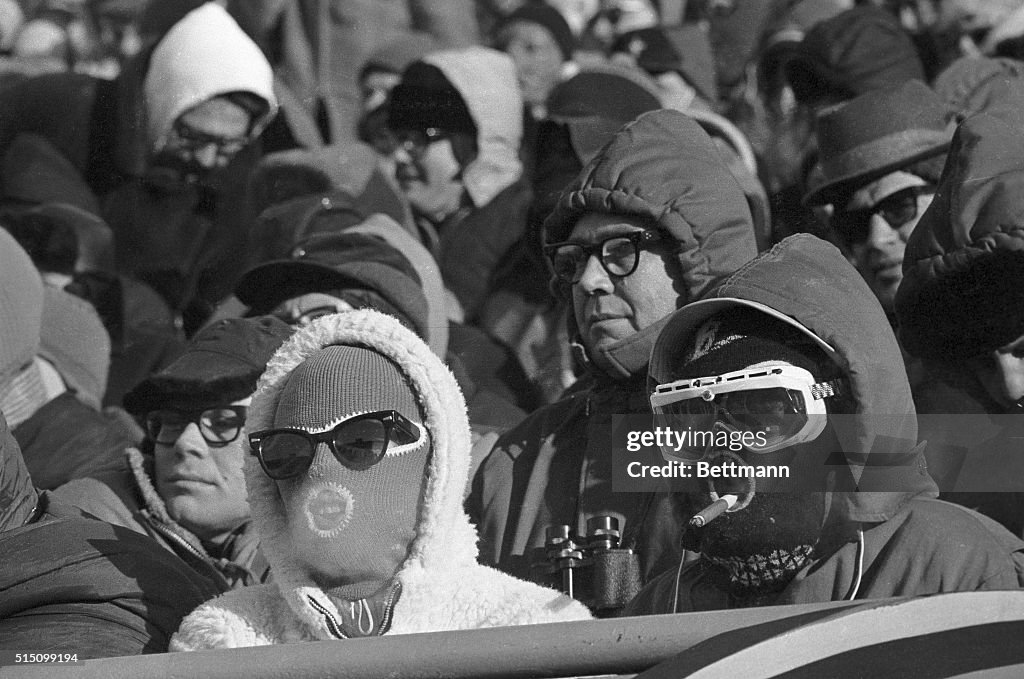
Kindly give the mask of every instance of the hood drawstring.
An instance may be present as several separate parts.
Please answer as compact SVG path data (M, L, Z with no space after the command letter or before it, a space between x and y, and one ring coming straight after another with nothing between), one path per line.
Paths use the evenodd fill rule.
M373 613L368 601L364 598L348 602L350 618L355 621L356 627L361 636L381 636L390 631L394 608L397 603L402 591L401 581L395 581L383 603L380 626L375 633L375 622ZM323 617L329 631L335 638L342 639L352 638L344 630L342 625L327 607L311 595L307 595L307 600L311 607Z
M844 600L855 600L862 582L864 565L865 541L863 530L858 528L857 532L858 536L858 540L856 566L854 577L849 593Z
M358 615L356 612L356 602L349 602L350 612L350 617L356 621L357 628L362 635L367 636L373 631L374 627L373 614L365 598L358 600ZM364 610L366 613L368 627L364 628L363 615Z

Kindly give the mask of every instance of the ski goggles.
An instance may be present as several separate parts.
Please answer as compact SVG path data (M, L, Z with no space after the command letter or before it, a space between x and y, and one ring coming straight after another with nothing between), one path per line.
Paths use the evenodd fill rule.
M380 462L390 449L395 453L397 448L408 450L416 447L422 442L423 429L394 410L386 410L355 415L322 432L313 432L292 428L278 428L255 432L249 435L251 454L257 457L263 470L273 480L284 480L304 474L312 464L319 444L326 444L339 463L354 471L362 471Z
M840 394L843 382L842 378L820 383L805 369L793 366L773 366L732 372L716 376L680 380L658 386L649 398L654 414L676 416L672 422L678 434L661 448L664 458L685 463L694 463L704 459L711 450L725 448L734 450L741 447L755 453L768 453L817 438L825 428L827 415L824 399Z

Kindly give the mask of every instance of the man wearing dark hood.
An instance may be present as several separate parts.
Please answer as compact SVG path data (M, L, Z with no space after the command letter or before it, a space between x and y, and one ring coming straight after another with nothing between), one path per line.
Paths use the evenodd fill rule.
M523 578L531 572L532 549L545 546L547 528L562 525L583 536L589 519L607 515L619 520L623 546L633 549L642 579L674 564L678 555L678 518L669 496L611 492L611 415L646 411L646 366L653 342L666 315L709 289L717 278L730 274L756 255L753 219L740 187L727 169L712 142L696 121L677 111L663 110L644 114L618 132L562 194L544 226L545 250L553 265L556 291L571 302L571 335L589 374L567 397L534 413L516 428L502 436L476 476L468 508L482 533L481 559Z
M939 500L918 443L916 418L898 344L872 292L834 246L807 234L790 237L730 277L703 299L677 311L666 324L653 349L650 368L654 412L684 417L683 422L715 431L764 434L764 438L736 450L716 444L662 452L685 465L705 464L725 470L730 463L762 469L785 468L788 475L698 480L699 489L685 488L681 500L695 518L683 534L684 545L701 553L698 560L663 573L628 606L626 614L664 613L1020 587L1024 567L1024 544L985 516ZM720 500L729 508L718 518L696 513Z

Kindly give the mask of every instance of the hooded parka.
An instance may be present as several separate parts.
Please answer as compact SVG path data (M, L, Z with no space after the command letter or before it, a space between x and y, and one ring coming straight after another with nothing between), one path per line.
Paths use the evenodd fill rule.
M857 418L836 430L854 482L887 491L827 492L823 534L810 559L772 603L785 604L921 595L958 591L1018 588L1024 571L1024 544L992 521L972 511L936 499L937 487L927 472L922 445L917 444L917 423L900 349L882 309L864 281L834 246L809 234L789 237L725 280L703 299L733 298L761 303L796 320L833 348L838 366L848 379ZM723 581L717 567L700 560L662 574L633 600L625 614L649 614L721 609L733 606L728 591L712 584ZM672 382L666 368L652 360L652 383ZM872 461L889 453L899 464ZM835 476L846 471L837 467L828 477L838 485Z
M908 352L923 360L927 378L914 392L920 413L974 415L961 421L948 417L929 418L925 436L936 450L939 442L966 447L968 452L956 483L949 498L995 518L1017 535L1024 535L1024 498L1019 481L1024 472L1019 439L1024 431L1019 408L998 404L979 381L970 365L1024 335L1024 148L1019 131L1024 123L1024 99L1018 79L993 78L975 91L984 93L984 109L966 118L957 129L935 197L908 240L903 266L905 274L895 300L900 338ZM1001 415L990 422L985 414Z
M605 351L606 371L588 361L587 387L576 388L569 396L532 414L523 423L501 437L475 477L467 508L481 531L483 561L520 577L528 577L532 550L544 546L547 526L565 525L584 536L588 518L607 514L619 519L623 545L637 552L643 581L675 563L680 552L678 536L682 518L670 496L647 493L612 493L611 424L613 414L649 412L645 387L647 362L662 320L613 345ZM674 282L677 308L702 294L721 277L730 274L756 255L755 229L747 201L706 132L693 119L677 111L663 110L645 114L618 132L562 194L544 226L546 243L565 241L578 220L586 213L626 215L647 220L679 242L677 278Z

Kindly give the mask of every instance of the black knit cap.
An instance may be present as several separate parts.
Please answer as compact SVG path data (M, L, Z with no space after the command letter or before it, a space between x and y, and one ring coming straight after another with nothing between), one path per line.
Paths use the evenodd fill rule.
M139 417L155 409L167 408L190 410L222 405L249 397L255 391L257 382L274 353L292 333L293 329L282 321L269 316L249 319L234 318L222 320L200 331L187 346L183 354L165 368L138 385L124 397L123 405L128 412Z
M511 13L496 25L494 33L497 37L506 28L517 22L530 22L540 25L550 33L559 47L565 61L572 59L576 46L576 40L569 25L561 13L546 2L534 0L529 1Z
M789 325L751 308L736 308L722 312L705 321L691 338L674 373L675 380L717 375L743 369L748 366L767 361L783 361L807 370L818 379L829 377L837 369L829 358L803 333Z
M403 254L381 238L369 234L343 232L315 234L295 245L288 258L264 263L248 271L235 288L235 295L257 313L267 313L282 302L307 293L319 292L343 298L357 308L370 306L395 316L422 337L428 336L427 303L420 280L413 266ZM355 297L339 293L352 290L373 292L372 296L362 295ZM377 296L386 302L386 306L373 303Z
M439 68L418 60L410 65L403 74L401 82L392 90L388 116L388 128L395 130L420 130L433 127L452 132L464 132L476 137L478 128L460 93Z
M623 53L633 55L638 66L643 70L654 75L658 75L666 72L682 72L683 66L683 58L660 27L651 27L627 32L617 38L611 49L612 54Z
M924 66L912 41L891 13L877 7L856 7L815 25L797 47L793 56L785 65L786 76L798 101L811 102L820 99L846 100L875 89L894 86L909 80L925 80Z

